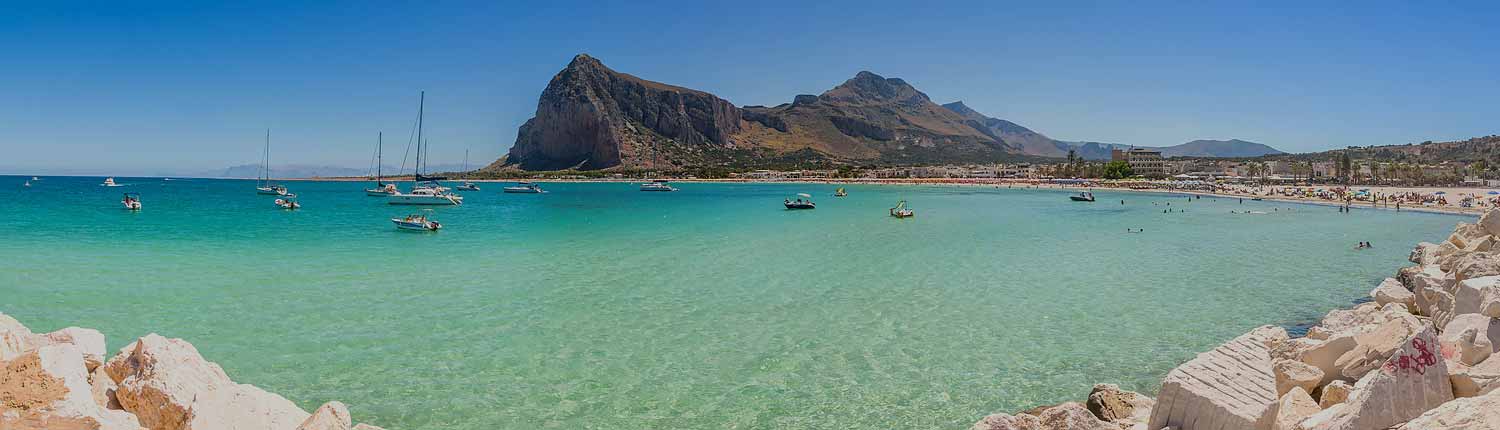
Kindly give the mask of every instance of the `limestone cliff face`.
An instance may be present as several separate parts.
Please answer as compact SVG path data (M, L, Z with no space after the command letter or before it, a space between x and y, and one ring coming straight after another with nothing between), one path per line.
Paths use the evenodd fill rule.
M585 54L580 54L550 81L539 100L535 116L519 129L517 140L507 156L490 167L518 167L525 170L594 169L617 167L642 168L669 168L681 162L673 154L733 147L730 137L743 128L740 108L709 93L653 82L611 70L599 61Z

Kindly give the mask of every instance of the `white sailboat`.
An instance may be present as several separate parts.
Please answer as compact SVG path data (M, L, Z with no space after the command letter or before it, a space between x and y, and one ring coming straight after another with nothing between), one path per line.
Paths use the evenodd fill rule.
M469 153L469 149L466 149L464 159L463 170L466 180L460 185L454 188L461 191L480 191L480 188L472 182L467 180L468 171L467 166L467 161Z
M258 195L274 195L283 196L288 193L286 187L271 182L269 170L269 140L270 130L267 129L263 154L263 159L261 175L258 178L256 190Z
M378 133L376 161L376 187L372 189L365 189L367 196L387 197L399 193L395 184L391 184L383 183L382 179L383 149L383 133Z
M423 138L423 120L425 105L425 90L419 100L419 112L417 134L416 162L414 167L413 188L409 193L397 193L388 197L388 204L395 205L462 205L462 197L449 193L447 187L442 187L436 183L436 178L424 178L422 174L424 169L423 158L424 147Z

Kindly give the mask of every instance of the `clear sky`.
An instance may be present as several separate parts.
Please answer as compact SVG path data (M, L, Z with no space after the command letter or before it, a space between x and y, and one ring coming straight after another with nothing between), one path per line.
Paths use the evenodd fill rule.
M388 155L404 147L414 116L418 91L427 91L427 121L434 163L458 163L468 147L474 164L490 162L509 148L549 79L577 53L587 52L618 71L717 94L739 105L784 103L799 93L817 94L864 70L908 81L940 103L961 100L985 114L1014 121L1055 138L1165 146L1199 138L1242 138L1297 152L1358 145L1450 140L1500 132L1500 2L957 2L805 1L697 2L351 2L220 4L5 2L0 29L0 172L33 173L86 170L106 174L128 167L195 172L257 162L265 128L272 128L275 162L367 166L377 130L386 132Z

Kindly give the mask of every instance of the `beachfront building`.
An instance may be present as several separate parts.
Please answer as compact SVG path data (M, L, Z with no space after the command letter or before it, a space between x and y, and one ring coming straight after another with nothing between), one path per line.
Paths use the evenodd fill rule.
M1165 162L1160 151L1150 150L1142 148L1133 148L1128 150L1113 149L1111 155L1111 161L1122 161L1127 162L1136 174L1148 177L1166 177Z

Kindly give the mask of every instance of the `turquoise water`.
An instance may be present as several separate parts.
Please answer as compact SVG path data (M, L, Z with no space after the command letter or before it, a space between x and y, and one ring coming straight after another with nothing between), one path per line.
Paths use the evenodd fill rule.
M680 193L640 193L630 184L550 184L546 195L503 195L496 183L467 194L466 205L434 210L446 229L433 234L396 231L387 219L411 211L362 194L363 183L291 182L305 209L281 212L246 181L116 178L129 187L100 188L100 178L47 178L24 190L19 177L0 177L0 310L43 332L71 325L100 328L114 349L149 331L187 339L234 378L281 394L309 410L335 398L348 403L356 419L395 429L671 428L964 429L986 414L1082 398L1094 382L1120 382L1125 388L1154 393L1158 379L1177 363L1260 324L1298 324L1357 299L1403 264L1412 243L1442 238L1463 217L1367 210L1344 215L1329 207L1100 191L1097 204L1071 203L1058 191L953 187L849 186L849 198L820 197L815 211L784 211L780 200L799 191L828 197L832 185L680 183ZM133 214L119 208L120 192L141 192L146 210ZM908 199L918 216L904 221L887 217L886 208ZM1372 241L1375 249L1354 251L1357 241ZM1229 215L1250 208L1264 215Z

